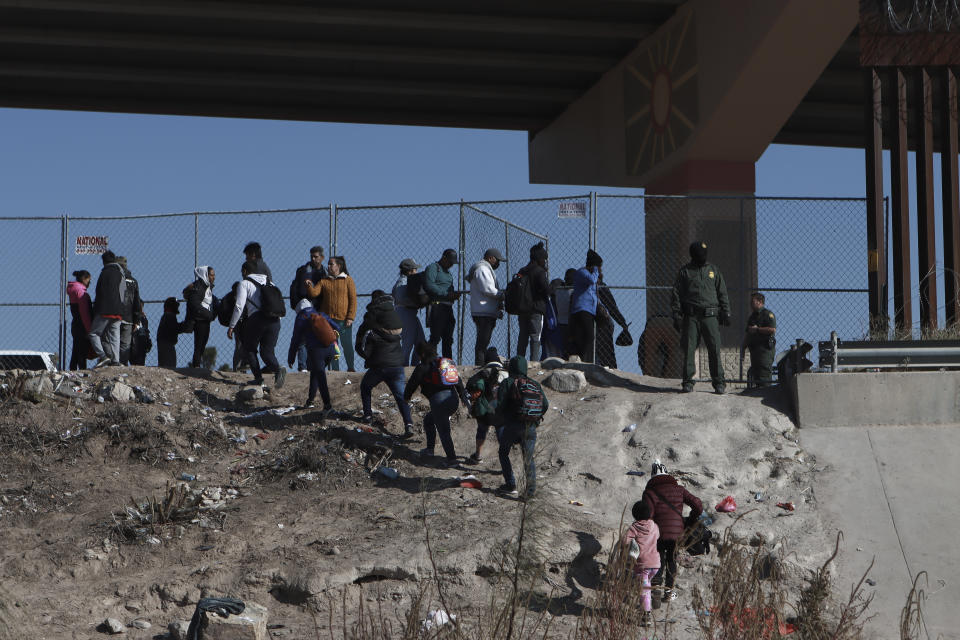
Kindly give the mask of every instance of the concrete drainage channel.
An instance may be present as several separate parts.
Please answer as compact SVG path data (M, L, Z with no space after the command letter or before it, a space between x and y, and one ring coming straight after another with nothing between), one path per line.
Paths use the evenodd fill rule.
M899 638L899 617L914 578L925 571L928 579L921 582L927 597L923 607L927 638L959 638L960 618L960 558L956 552L955 533L960 527L960 510L955 508L955 490L960 480L960 371L806 373L795 376L790 385L796 404L801 446L815 457L819 477L816 484L817 501L824 514L826 526L845 532L837 585L843 588L858 581L874 559L867 595L875 595L871 609L877 616L868 624L868 638Z

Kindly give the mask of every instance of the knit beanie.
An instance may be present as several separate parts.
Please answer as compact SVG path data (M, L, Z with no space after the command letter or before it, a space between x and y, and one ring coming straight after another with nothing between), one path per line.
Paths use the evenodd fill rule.
M586 261L586 267L595 267L593 266L599 267L603 265L603 260L599 254L592 250L588 249Z
M696 241L691 244L689 248L690 256L694 263L701 265L705 264L707 259L707 246L705 242L701 241Z

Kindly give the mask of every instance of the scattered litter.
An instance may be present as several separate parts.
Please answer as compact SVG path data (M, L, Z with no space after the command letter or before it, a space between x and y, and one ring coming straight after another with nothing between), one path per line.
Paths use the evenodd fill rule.
M197 477L198 476L184 472L180 474L180 480L188 482L192 482L196 480Z
M582 513L589 515L596 515L596 513L591 511L584 510Z
M269 436L267 433L261 432L256 434L255 434L251 437L256 438L262 440L266 440Z
M630 433L635 431L637 427L637 423L632 423L623 429L622 432L626 433Z
M560 412L562 416L564 414L564 410L562 408L555 406L551 407L551 408Z
M576 500L568 500L569 504L576 506L585 506L583 505L585 504L580 501Z
M261 417L270 415L281 416L296 410L296 408L292 406L268 409L259 411L239 417L242 419L248 419L256 417Z
M349 379L344 382L344 385L348 385L352 384L350 380Z
M413 516L416 519L422 519L426 517L437 515L440 513L438 509L433 509L421 514L417 514Z
M763 493L759 491L755 493L754 500L757 502L762 502L765 500L762 494Z
M294 441L296 437L297 436L291 435L286 438L285 437L285 441L289 441L287 442ZM325 449L323 452L326 453Z
M278 529L283 530L284 528L284 524L282 523L278 523L277 525Z
M875 580L868 578L864 581L870 586L876 586L877 582Z
M245 444L247 441L245 430L245 428L240 428L238 435L229 439L232 441L241 444Z
M152 536L146 538L146 542L149 544L154 545L161 545L161 541L158 537Z
M456 620L456 615L451 615L441 609L436 610L431 610L426 619L423 620L422 625L423 631L430 631L433 629L438 628Z
M165 406L169 407L173 405L172 404L171 402L163 402L162 405Z
M375 473L378 473L383 476L390 479L397 479L399 476L399 472L394 468L390 467L386 467L380 466L375 469Z
M715 510L719 512L732 512L736 511L737 505L735 500L733 496L728 495L724 498L715 506Z
M483 487L481 481L472 474L469 474L465 476L457 477L456 480L459 481L459 486L466 488L472 488L479 489Z
M793 502L778 502L776 506L783 509L787 511L795 511L795 506Z
M633 470L626 472L627 475L636 476L640 477L645 475L645 471L640 471Z
M319 475L313 472L304 472L297 475L297 479L308 481L314 481L318 479Z
M176 454L173 452L167 452L166 457L167 460L172 461L176 459Z
M697 521L703 525L703 526L708 527L714 523L714 519L706 512L702 512Z
M595 475L589 472L580 472L578 475L585 477L586 479L594 481L598 483L602 483L602 479Z

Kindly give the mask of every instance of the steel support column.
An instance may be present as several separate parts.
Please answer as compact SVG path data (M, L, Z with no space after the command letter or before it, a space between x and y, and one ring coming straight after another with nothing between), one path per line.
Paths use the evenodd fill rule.
M947 327L960 321L960 251L960 190L960 171L958 171L958 101L957 76L954 70L948 67L944 71L944 91L940 105L942 126L941 131L942 217L945 277L945 314Z
M918 251L918 282L920 323L923 331L937 328L938 300L936 278L936 235L933 174L933 117L932 80L928 68L922 67L916 70L914 93L915 101L916 179Z
M913 319L912 308L912 294L910 278L910 237L908 153L907 79L903 68L893 68L890 73L890 101L889 138L891 146L891 195L892 215L891 228L893 259L894 312L896 331L901 332L908 332L912 330Z
M887 270L883 186L882 129L882 84L880 74L876 68L865 69L866 92L865 111L865 144L867 231L867 257L870 327L870 336L879 335L886 339L888 330L887 287Z

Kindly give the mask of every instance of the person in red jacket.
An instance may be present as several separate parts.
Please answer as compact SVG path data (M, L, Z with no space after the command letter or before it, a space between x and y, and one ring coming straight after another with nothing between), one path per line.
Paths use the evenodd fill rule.
M682 536L687 525L696 522L703 510L701 500L679 485L675 477L669 474L657 458L653 464L651 475L642 495L642 501L650 507L653 519L659 529L660 535L656 546L661 558L660 569L652 581L654 585L664 584L663 600L672 600L677 597L674 589L677 570L676 553L677 542ZM685 504L691 508L689 514L685 519L682 513Z

